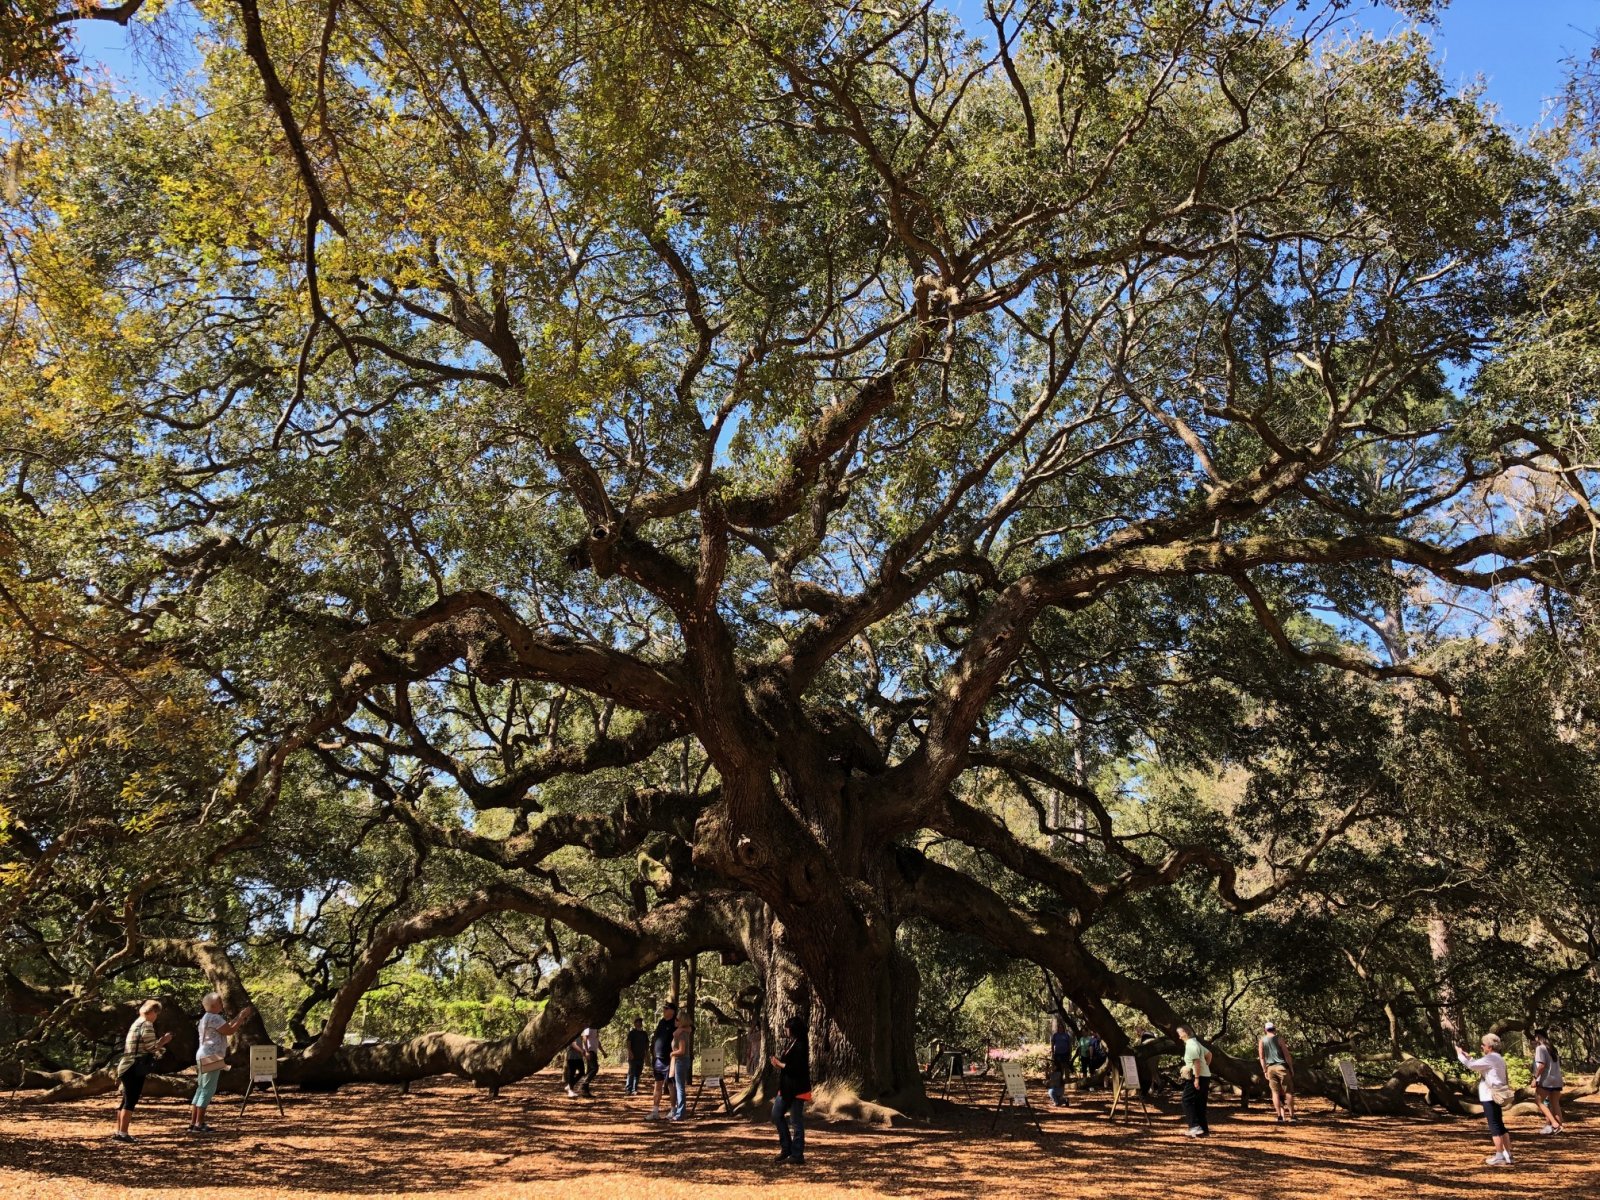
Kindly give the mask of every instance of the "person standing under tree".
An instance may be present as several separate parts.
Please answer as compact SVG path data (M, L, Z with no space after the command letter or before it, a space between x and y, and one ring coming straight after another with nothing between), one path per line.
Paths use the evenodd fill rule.
M1065 1089L1067 1076L1071 1069L1075 1041L1067 1028L1065 1019L1059 1016L1055 1019L1053 1032L1050 1039L1051 1067L1050 1085L1047 1090L1054 1104L1059 1107L1067 1105Z
M774 1101L772 1113L778 1136L780 1152L775 1161L800 1165L804 1164L804 1111L812 1093L806 1024L802 1018L793 1015L785 1023L786 1042L777 1054L770 1059L771 1065L778 1070L778 1094Z
M692 1020L686 1012L678 1015L676 1031L673 1036L670 1055L674 1102L671 1114L672 1121L681 1121L686 1117L687 1098L692 1076Z
M600 1057L603 1052L599 1029L592 1027L586 1027L580 1036L584 1052L585 1071L581 1090L584 1097L593 1098L592 1085L599 1072Z
M1204 1137L1209 1135L1206 1107L1211 1079L1212 1052L1199 1041L1191 1027L1180 1025L1175 1032L1183 1044L1184 1065L1180 1071L1183 1077L1181 1099L1183 1112L1188 1125L1187 1135L1191 1137Z
M563 1075L566 1096L570 1099L578 1097L577 1086L583 1075L584 1061L583 1036L582 1032L572 1037L566 1047Z
M1481 1041L1482 1055L1474 1060L1459 1044L1454 1047L1461 1064L1479 1074L1478 1096L1495 1149L1484 1161L1487 1166L1510 1165L1512 1161L1510 1134L1504 1122L1503 1108L1513 1100L1514 1094L1509 1084L1507 1064L1500 1053L1501 1042L1497 1034L1485 1034Z
M661 1007L662 1018L654 1029L651 1039L651 1054L654 1083L653 1108L647 1116L649 1120L660 1119L663 1093L667 1085L668 1075L671 1068L671 1052L674 1039L678 1009L676 1003L669 1001Z
M145 1081L161 1051L171 1041L171 1033L157 1035L154 1024L163 1008L160 1001L151 999L142 1004L125 1037L124 1051L119 1061L116 1073L119 1085L119 1100L116 1112L116 1127L112 1138L121 1142L136 1142L129 1132L132 1113L140 1097Z
M224 1017L222 1000L218 992L211 992L202 998L203 1013L197 1024L198 1044L196 1053L197 1081L191 1104L191 1121L189 1127L190 1133L208 1133L214 1130L205 1122L206 1110L218 1087L228 1049L228 1040L249 1018L253 1010L247 1004L231 1022Z
M1548 1029L1534 1029L1535 1050L1533 1059L1532 1074L1537 1103L1546 1115L1546 1124L1539 1132L1544 1135L1553 1135L1565 1132L1560 1099L1564 1081L1558 1053L1551 1042Z
M1258 1040L1258 1058L1264 1078L1269 1088L1278 1123L1292 1122L1294 1117L1293 1059L1292 1054L1277 1032L1275 1022L1267 1021L1264 1026L1264 1033Z
M637 1094L645 1058L649 1050L649 1038L642 1026L642 1018L636 1017L633 1022L633 1026L627 1035L627 1073L624 1094L632 1097Z

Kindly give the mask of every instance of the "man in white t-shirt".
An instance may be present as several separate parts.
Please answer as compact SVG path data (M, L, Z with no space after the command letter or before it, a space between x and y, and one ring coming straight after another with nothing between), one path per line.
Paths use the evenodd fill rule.
M603 1052L599 1028L587 1027L582 1030L581 1038L586 1070L582 1086L582 1096L592 1098L591 1086L599 1071L600 1056Z

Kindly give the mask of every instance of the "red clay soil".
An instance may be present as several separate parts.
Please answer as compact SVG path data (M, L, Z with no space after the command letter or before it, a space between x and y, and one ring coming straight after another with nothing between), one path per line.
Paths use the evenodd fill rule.
M422 1196L517 1200L552 1197L595 1198L816 1200L865 1196L949 1200L968 1197L1109 1196L1142 1198L1316 1200L1415 1196L1435 1200L1510 1196L1580 1198L1600 1196L1600 1103L1580 1102L1564 1137L1537 1137L1537 1120L1511 1118L1516 1162L1512 1167L1483 1167L1490 1145L1480 1120L1335 1116L1326 1100L1310 1099L1296 1125L1278 1126L1268 1110L1214 1104L1210 1139L1188 1140L1173 1104L1162 1104L1150 1126L1109 1122L1104 1097L1075 1097L1071 1108L1042 1110L1043 1138L1018 1113L1007 1111L991 1134L991 1111L974 1104L951 1105L928 1124L885 1130L818 1122L808 1132L807 1163L799 1168L772 1165L776 1145L770 1126L718 1116L677 1124L645 1122L648 1100L622 1098L616 1075L602 1076L596 1101L568 1101L551 1075L540 1075L504 1092L497 1102L461 1083L437 1081L402 1095L396 1087L350 1086L333 1095L284 1094L287 1116L254 1099L241 1117L238 1097L220 1099L211 1111L220 1132L200 1142L182 1132L189 1110L181 1100L146 1100L135 1114L133 1147L111 1141L111 1104L104 1099L35 1107L0 1102L0 1197L10 1200L201 1199ZM999 1090L989 1081L973 1085L981 1097Z

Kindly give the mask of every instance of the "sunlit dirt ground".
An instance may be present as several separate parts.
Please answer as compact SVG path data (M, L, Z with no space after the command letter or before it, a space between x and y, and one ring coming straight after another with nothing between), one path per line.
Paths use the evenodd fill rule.
M396 1087L356 1086L331 1095L284 1094L285 1117L270 1104L223 1099L212 1109L219 1134L200 1142L183 1133L188 1107L180 1100L146 1100L136 1112L134 1147L111 1142L111 1103L105 1099L22 1109L0 1097L0 1196L8 1200L100 1200L107 1197L183 1198L451 1196L530 1200L547 1197L760 1198L1073 1196L1341 1200L1349 1198L1600 1197L1600 1103L1579 1103L1565 1137L1538 1137L1536 1119L1512 1117L1517 1162L1507 1169L1481 1165L1490 1148L1481 1121L1440 1118L1395 1119L1334 1115L1327 1100L1311 1099L1295 1126L1277 1126L1268 1110L1214 1104L1211 1139L1186 1139L1174 1103L1161 1104L1149 1125L1108 1121L1105 1096L1077 1097L1068 1109L1042 1109L1043 1137L1018 1113L1007 1111L991 1133L994 1082L974 1082L974 1099L941 1111L931 1124L881 1130L817 1122L808 1133L807 1164L800 1168L776 1166L771 1126L717 1116L676 1125L643 1121L649 1100L622 1098L619 1076L602 1076L595 1101L568 1101L551 1075L540 1075L490 1100L463 1083L434 1082L402 1095Z

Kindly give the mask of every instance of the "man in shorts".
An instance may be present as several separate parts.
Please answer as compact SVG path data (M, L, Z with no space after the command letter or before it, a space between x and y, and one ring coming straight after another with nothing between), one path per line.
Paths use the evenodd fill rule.
M669 1074L673 1040L677 1025L678 1005L669 1001L661 1007L662 1018L656 1026L651 1038L651 1064L654 1082L653 1107L646 1119L657 1120L661 1118L661 1105Z
M1258 1061L1270 1091L1278 1123L1293 1122L1294 1116L1293 1064L1292 1054L1279 1034L1273 1021L1267 1021L1264 1026L1264 1033L1258 1040Z

